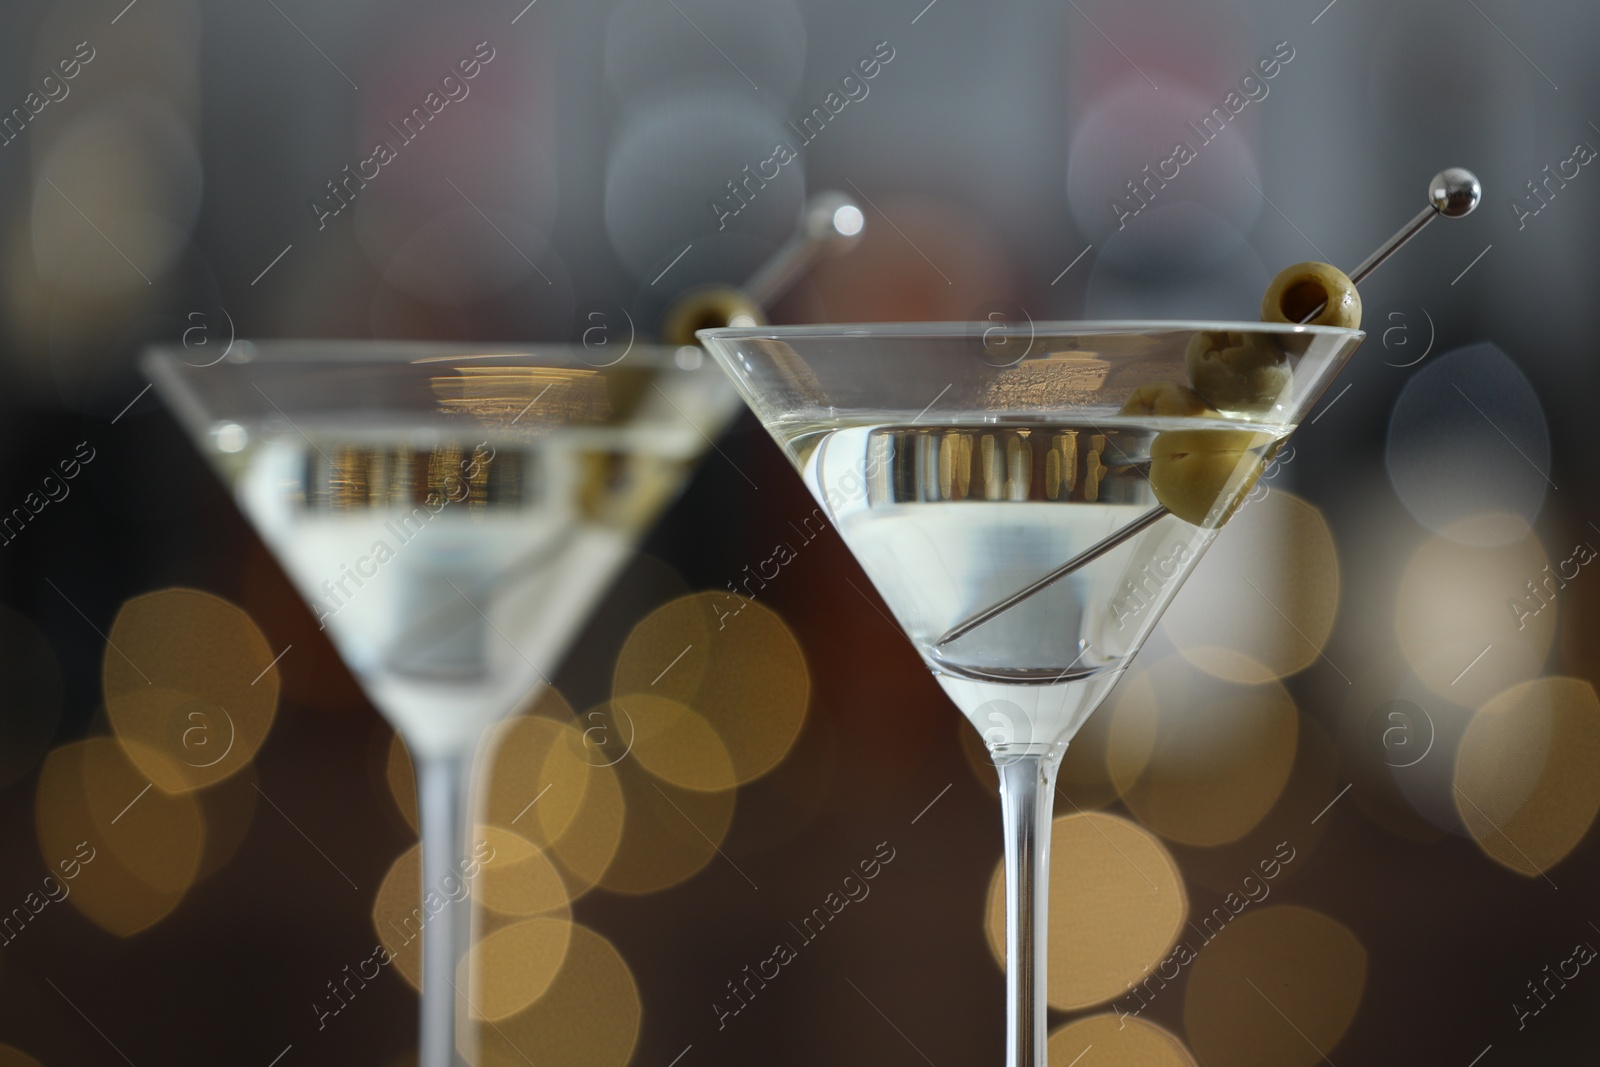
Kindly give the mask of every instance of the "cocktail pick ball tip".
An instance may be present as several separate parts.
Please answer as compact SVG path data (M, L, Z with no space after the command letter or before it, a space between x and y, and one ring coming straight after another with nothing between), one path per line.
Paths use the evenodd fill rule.
M1465 216L1473 211L1479 204L1482 194L1481 184L1473 173L1463 168L1449 168L1439 173L1431 180L1429 188L1429 199L1434 208L1442 215L1453 218Z

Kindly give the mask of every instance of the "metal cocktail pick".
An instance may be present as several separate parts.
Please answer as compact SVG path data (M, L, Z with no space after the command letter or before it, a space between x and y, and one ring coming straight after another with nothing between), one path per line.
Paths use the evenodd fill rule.
M815 194L805 203L800 229L742 286L745 293L757 306L768 307L785 292L824 254L838 255L852 248L860 238L865 221L862 211L852 198L840 192L828 191Z
M1481 200L1481 186L1475 175L1463 168L1449 168L1434 176L1428 187L1428 205L1403 227L1381 245L1347 276L1354 283L1359 283L1437 217L1459 218L1471 213ZM1060 566L994 604L964 619L936 640L933 647L939 647L956 640L1129 540L1168 514L1166 506L1158 505L1078 554ZM1320 305L1301 320L1305 323L1320 314L1324 305Z
M772 307L820 258L844 254L859 242L866 221L863 212L852 198L835 190L817 193L805 202L797 230L742 286L712 285L693 289L680 297L663 318L662 339L669 344L694 345L696 329L732 326L755 326L764 322L763 312Z

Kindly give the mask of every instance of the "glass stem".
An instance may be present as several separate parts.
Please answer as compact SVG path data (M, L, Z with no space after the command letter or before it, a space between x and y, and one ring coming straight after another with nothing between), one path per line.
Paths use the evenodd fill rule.
M468 813L468 781L472 762L469 754L437 756L418 760L416 770L422 853L422 886L424 914L422 995L420 1009L420 1067L454 1067L460 1062L456 1055L456 1019L458 998L465 999L456 988L456 966L469 945L471 905L463 875L467 849ZM428 915L426 903L430 893L445 903L437 914Z
M1007 1067L1047 1067L1047 965L1050 846L1054 784L1062 753L1059 747L1029 746L1023 754L1010 754L1003 748L992 753L999 775L1005 838L1007 1029Z

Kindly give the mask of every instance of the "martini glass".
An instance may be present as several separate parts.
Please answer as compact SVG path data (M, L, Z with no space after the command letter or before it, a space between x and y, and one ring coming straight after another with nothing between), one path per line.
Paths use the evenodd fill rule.
M1008 1066L1041 1067L1046 1063L1046 945L1051 797L1059 763L1071 738L1112 689L1182 583L1266 464L1365 336L1359 330L1240 322L1100 322L1012 325L950 323L702 330L698 335L800 473L948 696L981 733L999 771L1005 837ZM1275 395L1252 397L1248 410L1186 416L1124 414L1124 407L1142 386L1185 379L1185 351L1201 335L1229 334L1278 360Z
M730 388L696 348L631 348L624 359L597 368L580 345L498 349L394 343L277 342L237 346L227 359L201 368L186 362L182 348L154 349L142 366L307 601L368 696L406 742L416 762L424 890L451 902L424 925L420 1067L445 1067L456 1062L457 966L468 944L470 904L459 886L470 877L468 777L475 748L486 728L534 698L646 529L682 487L694 463L738 407Z

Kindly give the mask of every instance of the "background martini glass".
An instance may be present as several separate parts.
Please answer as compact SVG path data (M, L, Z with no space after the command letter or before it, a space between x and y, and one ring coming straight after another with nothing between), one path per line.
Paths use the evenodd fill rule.
M370 699L404 738L416 762L425 887L447 902L424 926L421 1067L443 1067L456 1061L456 966L468 944L470 908L458 885L467 867L468 775L476 746L486 728L536 696L645 530L684 484L693 465L738 407L725 378L693 348L632 348L625 360L596 368L580 346L493 350L443 345L286 343L241 346L216 366L194 367L175 349L151 351L143 367L314 611Z
M1023 328L955 323L705 330L699 336L803 477L947 694L982 734L999 771L1006 840L1008 1065L1040 1067L1046 1062L1046 915L1052 789L1067 743L1115 684L1177 590L1260 472L1365 336L1357 330L1255 323L1040 323ZM1121 408L1138 387L1185 377L1185 352L1197 332L1233 331L1281 353L1290 371L1276 396L1249 411L1185 417L1129 416Z

